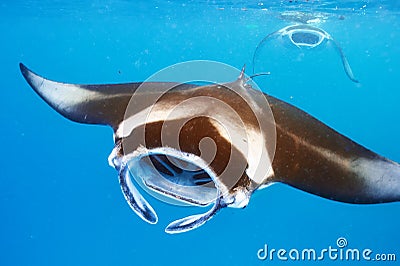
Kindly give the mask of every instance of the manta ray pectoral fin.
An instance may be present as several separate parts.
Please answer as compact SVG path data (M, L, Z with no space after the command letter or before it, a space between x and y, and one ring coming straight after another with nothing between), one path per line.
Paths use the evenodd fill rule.
M136 188L132 183L129 173L128 167L123 167L119 172L119 179L121 188L125 198L127 202L133 211L141 218L145 221L151 224L157 224L158 218L154 210L151 206L141 195Z
M203 225L204 224L214 216L218 213L219 210L225 207L226 207L226 205L223 201L222 196L219 195L213 207L208 211L206 213L189 216L172 222L166 227L165 232L171 234L181 233L189 231L197 228Z
M349 78L352 81L356 83L360 83L359 82L355 77L353 73L349 63L341 47L340 46L334 39L330 38L330 39L333 43L336 49L340 56L344 69L346 74Z
M28 69L24 64L20 63L20 69L23 76L29 84L40 97L56 111L66 118L79 123L92 124L109 125L116 131L119 125L123 119L128 105L134 93L142 86L142 92L148 93L155 92L162 92L167 88L185 89L195 87L195 85L189 84L182 84L174 82L144 82L113 84L74 84L52 81L41 76Z
M258 54L261 49L265 44L265 43L273 37L274 37L281 33L281 30L279 30L274 32L273 32L269 34L261 40L257 46L253 55L252 62L252 66L253 74L255 74L255 61Z
M20 62L20 69L23 76L29 84L40 97L55 110L66 118L76 122L88 124L96 124L109 125L116 128L123 119L127 105L132 95L142 83L108 84L97 85L71 84L53 81L45 78L33 72Z

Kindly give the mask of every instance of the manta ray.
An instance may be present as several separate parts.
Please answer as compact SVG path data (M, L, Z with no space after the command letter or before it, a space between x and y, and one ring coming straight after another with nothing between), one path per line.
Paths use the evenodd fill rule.
M279 40L285 41L292 46L296 47L300 49L312 49L317 47L325 43L331 43L340 57L344 70L349 79L355 83L359 83L358 79L354 75L350 65L340 45L329 33L322 29L317 27L305 24L296 24L294 25L290 25L269 34L262 39L257 46L253 55L253 74L256 60L260 58L260 53L265 45L269 42L273 40Z
M207 212L183 218L169 224L164 231L171 234L184 232L197 228L207 222L220 210L226 207L245 208L254 192L275 183L282 183L329 200L354 204L369 204L400 201L400 165L373 152L349 139L305 112L288 103L253 88L243 69L236 80L221 84L199 84L164 82L147 82L95 85L70 84L49 80L33 72L24 65L20 64L22 75L37 94L52 108L67 119L80 123L109 126L113 129L115 146L109 157L109 164L116 169L123 194L128 204L139 217L151 224L157 223L158 219L155 211L138 190L137 186L154 196L173 202L195 206L212 206Z

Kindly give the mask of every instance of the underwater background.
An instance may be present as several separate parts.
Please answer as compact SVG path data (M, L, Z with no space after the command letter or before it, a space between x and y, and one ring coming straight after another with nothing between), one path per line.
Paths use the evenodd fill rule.
M350 248L371 249L374 253L393 254L400 260L400 203L369 205L353 205L326 200L283 185L274 185L256 193L245 209L225 209L204 226L184 234L166 235L164 227L173 220L202 211L196 208L172 206L146 196L159 215L158 225L146 224L132 212L122 195L115 170L108 165L107 158L113 147L112 130L106 127L76 124L64 118L54 111L37 96L20 74L18 63L22 62L38 73L54 80L76 83L120 83L144 80L156 71L175 63L199 59L219 61L240 68L246 63L247 74L251 74L253 53L258 43L268 34L289 25L305 23L324 29L339 43L360 83L353 83L346 76L335 48L327 42L313 49L300 49L275 40L264 47L256 61L259 71L270 71L272 75L256 77L255 81L263 91L299 107L360 144L394 161L400 162L400 107L398 103L400 98L400 1L132 1L112 0L108 1L4 1L0 2L1 64L1 95L0 115L2 123L1 137L0 200L0 265L248 265L287 264L291 261L260 260L256 253L266 244L271 248L297 249L337 247L336 242L341 237L346 239ZM295 261L296 265L367 265L374 262L359 261L345 262L326 259L322 261ZM377 262L381 265L396 265L397 261Z

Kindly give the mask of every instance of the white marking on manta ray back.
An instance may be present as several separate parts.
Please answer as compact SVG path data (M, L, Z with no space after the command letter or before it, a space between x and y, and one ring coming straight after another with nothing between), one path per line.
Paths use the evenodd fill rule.
M192 117L197 113L203 113L207 110L207 106L199 104L191 108L187 108L184 110L179 111L169 112L174 106L163 103L157 103L156 105L150 106L135 114L127 118L120 123L116 132L115 135L120 138L128 137L132 132L136 128L145 124L163 121L168 121L178 119L182 119Z
M163 121L164 122L176 119L183 119L198 116L208 116L213 126L217 128L218 132L229 142L233 142L233 144L243 155L248 161L249 168L245 170L250 179L259 184L264 183L268 178L273 176L272 162L268 154L266 146L264 142L265 138L261 132L258 132L250 126L244 125L245 121L242 121L236 112L223 104L220 105L206 97L196 97L194 102L193 100L190 105L185 105L184 108L171 111L175 106L173 103L157 102L154 106L150 106L122 121L119 126L115 134L118 138L128 137L134 129L145 124Z
M304 146L317 153L322 157L329 159L329 161L333 162L339 165L340 166L344 166L348 167L348 160L339 156L331 151L327 149L313 145L308 142L304 139L294 134L284 130L282 127L277 124L276 123L276 127L283 131L292 138L298 143Z
M374 194L378 198L388 198L386 197L400 198L400 184L399 180L400 176L400 165L396 163L391 161L377 160L373 160L362 158L360 158L352 162L352 167L356 170L359 175L363 177L367 184L368 185L369 193Z
M28 72L28 77L32 85L41 96L47 101L56 107L56 109L59 109L67 111L71 111L75 106L87 100L92 100L96 98L101 98L102 94L95 91L91 91L74 84L69 84L52 81L44 78L37 75L32 72Z
M262 133L250 127L246 127L245 131L246 135L242 135L238 133L244 130L238 130L235 127L236 123L233 123L233 121L228 121L222 125L216 121L212 120L211 122L225 140L232 143L246 158L248 162L248 168L246 169L246 173L249 178L258 184L262 184L266 182L267 179L273 176L274 172L273 172L271 159L269 158L266 146L264 142L264 137ZM258 168L264 166L263 170ZM227 130L224 126L229 127Z

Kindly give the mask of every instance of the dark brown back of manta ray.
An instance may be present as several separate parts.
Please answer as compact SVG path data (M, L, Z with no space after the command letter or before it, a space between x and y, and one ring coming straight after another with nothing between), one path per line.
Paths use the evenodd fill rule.
M268 100L274 116L277 128L277 143L275 156L273 161L274 181L285 183L305 191L325 198L348 203L374 203L400 201L400 195L379 195L380 184L376 184L377 193L371 193L367 186L366 181L367 176L360 176L357 168L359 158L382 162L383 166L399 167L397 164L382 157L347 138L308 114L289 104L267 95ZM400 176L397 176L396 182L400 182ZM335 157L340 160L331 159Z

